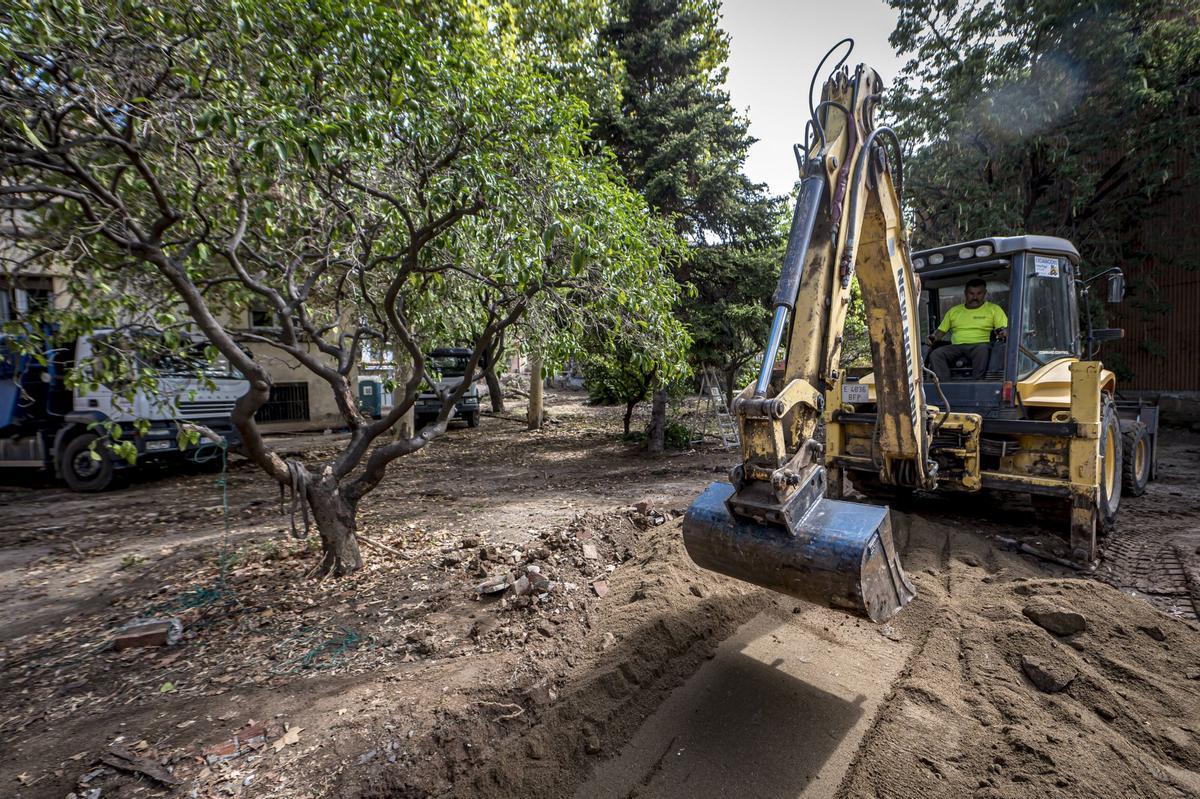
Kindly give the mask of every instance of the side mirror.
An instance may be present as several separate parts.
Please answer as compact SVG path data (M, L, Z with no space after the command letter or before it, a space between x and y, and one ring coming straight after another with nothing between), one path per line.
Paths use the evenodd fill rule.
M1125 294L1125 280L1122 272L1118 271L1109 277L1108 286L1108 303L1119 303L1123 301Z

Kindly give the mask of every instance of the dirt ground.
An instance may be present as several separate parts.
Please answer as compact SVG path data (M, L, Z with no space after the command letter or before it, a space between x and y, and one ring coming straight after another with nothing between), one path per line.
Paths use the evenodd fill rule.
M395 467L361 509L368 567L351 578L314 584L303 576L317 557L311 540L294 539L277 490L244 462L231 465L227 512L212 475L163 476L102 496L83 497L29 478L0 488L0 685L0 796L93 799L140 796L353 797L679 796L852 797L1200 796L1200 485L1200 435L1165 435L1159 480L1143 498L1126 500L1100 570L1084 576L1020 553L1023 536L1039 532L1027 502L958 503L927 497L892 519L919 597L893 624L878 627L698 570L683 553L678 516L705 484L722 477L734 455L712 446L652 459L620 439L617 411L583 406L579 393L551 392L549 427L527 434L517 414L484 418L479 429L458 428ZM179 618L183 641L168 647L113 649L113 633L134 618ZM337 444L328 435L281 438L283 447L315 456ZM1060 635L1035 624L1025 611L1078 621L1085 629Z

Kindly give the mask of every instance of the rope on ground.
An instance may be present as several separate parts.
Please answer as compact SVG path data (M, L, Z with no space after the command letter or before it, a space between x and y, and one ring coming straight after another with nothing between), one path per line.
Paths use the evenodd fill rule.
M177 613L181 611L209 606L224 600L227 607L237 604L236 596L228 581L228 575L235 559L230 549L231 525L228 484L228 451L224 440L220 439L220 444L211 444L218 449L221 460L221 470L216 481L221 490L223 522L223 532L218 554L219 571L214 583L208 586L196 585L178 594L174 599L151 608L152 613L167 612ZM189 455L195 463L203 463L213 459L211 457L199 458L196 452Z
M355 533L356 538L367 545L395 555L403 557L404 553L394 548L370 538L360 533Z
M512 709L513 712L496 716L496 720L501 720L501 721L514 719L522 715L525 711L523 708L515 704L507 703L502 703L480 700L473 703L481 706L501 708L502 709Z
M271 673L278 675L294 673L301 670L327 670L336 667L343 656L351 650L357 648L363 639L357 632L345 627L340 627L340 634L335 633L333 637L318 641L301 654L289 658L278 666L270 668ZM286 639L283 643L294 641L308 643L328 632L320 628L304 627L296 634ZM319 660L324 654L328 657L323 663Z

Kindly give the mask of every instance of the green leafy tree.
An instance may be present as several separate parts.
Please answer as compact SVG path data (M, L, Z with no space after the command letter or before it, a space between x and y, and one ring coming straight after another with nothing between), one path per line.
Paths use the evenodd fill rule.
M613 5L611 22L601 35L620 61L620 99L618 105L598 109L598 133L613 149L628 180L690 245L675 273L678 279L695 287L677 311L694 332L693 362L716 365L728 374L736 373L752 356L755 339L764 340L768 321L765 307L776 267L773 258L781 240L777 224L778 205L744 175L741 168L751 143L747 122L734 110L724 86L729 37L719 28L719 3L714 0L620 0ZM665 430L666 388L659 373L649 442L652 449L661 449ZM645 380L631 379L618 382L635 390L625 400L631 400Z
M76 294L81 304L61 320L77 330L120 321L134 303L165 321L188 322L249 379L250 389L232 411L245 455L276 481L297 491L310 509L324 544L320 573L353 571L363 563L355 535L358 503L384 478L389 462L422 448L445 430L453 406L480 372L483 356L499 335L533 307L572 306L580 319L595 308L644 322L673 303L678 290L664 268L663 249L672 247L669 233L648 222L644 202L624 188L608 160L589 143L587 106L552 80L540 51L509 21L511 8L466 0L436 5L285 0L89 2L16 1L7 7L0 43L0 203L8 244L69 274L81 289L98 282L111 291ZM253 419L271 391L265 358L280 350L328 385L351 436L343 448L326 459L304 462L274 452ZM412 436L383 437L411 407L425 378L425 348L460 335L472 341L467 380L442 394L441 414ZM396 408L378 421L358 411L352 376L365 344L411 362ZM239 320L252 302L274 313L278 331L246 330Z
M1195 190L1200 151L1195 134L1200 108L1200 5L1194 0L1118 0L1086 4L1056 0L1017 2L889 0L900 16L891 40L899 53L911 56L890 102L903 138L913 145L905 168L907 201L915 220L914 244L927 246L986 235L1047 234L1071 239L1091 270L1142 263L1154 242L1146 240L1147 222L1164 217L1168 200L1190 185ZM1156 260L1169 263L1179 247L1157 247ZM1143 275L1141 289L1152 288L1153 275Z

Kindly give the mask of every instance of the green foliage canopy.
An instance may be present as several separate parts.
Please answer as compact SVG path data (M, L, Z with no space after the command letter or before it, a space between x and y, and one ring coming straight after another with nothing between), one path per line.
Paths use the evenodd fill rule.
M19 0L9 7L0 39L0 208L23 269L42 264L70 276L77 305L58 319L75 331L147 317L171 329L195 325L252 383L233 415L249 456L278 481L293 485L297 473L262 438L252 416L267 399L270 380L263 358L281 350L329 385L352 437L342 452L301 472L326 544L327 568L355 569L358 549L345 543L357 501L380 481L388 463L440 435L467 381L445 397L440 418L407 440L376 441L411 407L423 378L425 347L469 332L474 347L471 370L497 335L533 308L559 322L561 347L574 347L586 329L641 329L650 351L669 352L670 327L660 322L679 292L666 269L675 236L649 218L643 201L624 187L611 162L588 138L588 105L565 86L585 86L589 72L572 61L586 44L564 28L538 37L530 20L564 19L562 4L459 2L381 4L364 0L148 0L103 2ZM364 344L411 359L413 376L392 413L375 422L360 415L351 378ZM274 314L275 331L247 330L245 310L253 304Z

